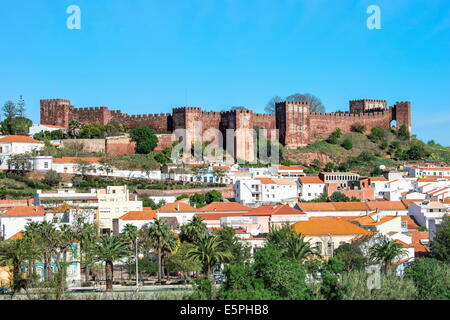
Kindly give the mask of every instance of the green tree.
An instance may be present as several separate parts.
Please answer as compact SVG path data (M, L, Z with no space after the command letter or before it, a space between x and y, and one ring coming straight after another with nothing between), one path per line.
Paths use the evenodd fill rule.
M342 143L341 145L344 149L349 150L351 150L353 148L353 144L351 140L349 139L345 139Z
M367 258L364 255L361 249L357 244L351 243L344 243L337 248L334 252L335 257L341 260L344 264L344 269L349 272L355 270L363 270L367 262Z
M222 193L216 190L211 190L206 193L205 194L205 200L206 204L209 204L215 202L223 202L223 198Z
M200 193L196 193L188 198L191 206L198 208L203 207L206 203L205 195Z
M401 125L399 129L397 134L400 139L406 140L410 138L410 134L407 125L403 124L404 125Z
M395 259L404 256L407 252L403 245L382 235L376 243L369 248L369 253L371 261L376 263L380 263L382 267L385 271L389 271L393 268Z
M101 236L99 241L96 246L96 260L105 262L106 291L112 291L113 287L113 280L114 262L128 255L128 249L126 243L119 238L119 237L112 234L106 234Z
M114 171L113 162L114 161L110 158L108 157L104 157L99 160L100 165L99 169L107 174L107 176Z
M130 131L130 136L132 140L136 142L136 152L140 154L147 154L153 150L154 150L158 143L158 139L154 132L154 130L146 126L140 126L135 128Z
M250 245L243 241L238 238L237 237L234 229L226 225L224 228L217 231L216 232L217 235L222 242L222 246L223 250L231 253L232 257L229 262L236 263L243 263L248 261L251 257L251 249Z
M222 262L232 257L231 252L224 250L222 246L224 242L215 234L211 234L202 238L188 251L188 255L193 259L197 259L202 263L206 270L206 274L209 279L212 275L212 269L217 263Z
M138 237L139 231L137 227L131 224L126 224L123 229L121 235L122 240L127 244L129 256L128 257L128 273L131 278L131 263L133 260L134 255L137 248L139 251ZM137 246L138 248L135 247Z
M434 258L447 263L450 263L450 215L445 215L442 219L440 224L437 225L437 231L434 238L431 242L430 249L431 247L431 256Z
M163 248L169 239L171 234L169 227L165 221L160 219L155 219L151 225L144 229L144 234L151 242L154 248L156 248L158 256L158 281L160 284L162 277L162 262Z
M372 142L376 142L375 143L380 141L385 140L386 136L386 131L383 129L379 127L374 127L371 129L371 133L368 137Z
M188 223L181 226L180 236L180 240L195 244L199 243L201 239L207 235L207 230L208 232L206 225L203 221L205 219L195 216Z
M450 300L450 268L449 264L432 258L422 257L424 258L419 258L412 262L405 270L405 278L413 280L418 292L418 299L423 300Z
M299 234L294 230L293 225L285 224L280 227L273 227L269 234L267 238L267 242L273 245L279 249L282 253L284 257L293 259L299 262L303 262L309 258L315 256L319 256L319 253L313 248L311 246L309 242L305 240L304 236Z
M47 171L43 180L41 181L44 183L50 186L57 186L61 181L61 175L57 172L54 170L50 170L48 171Z
M79 137L82 126L80 122L77 120L72 120L69 124L68 132L71 137L77 139L75 138Z
M166 263L167 269L171 272L181 272L185 280L189 279L189 274L193 272L197 272L202 269L202 265L200 261L189 256L189 251L191 251L194 245L193 243L183 242L178 249L175 254L171 255Z
M21 273L22 266L26 261L27 257L29 253L29 247L24 239L19 240L7 240L0 243L0 265L12 265L13 269L13 274L12 281L13 287L16 287L19 282L22 278Z

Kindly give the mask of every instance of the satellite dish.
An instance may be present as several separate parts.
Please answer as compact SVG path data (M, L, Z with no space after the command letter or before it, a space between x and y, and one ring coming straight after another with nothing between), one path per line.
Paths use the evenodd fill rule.
M250 232L252 236L255 236L259 235L259 231L257 230L253 230Z
M386 166L385 165L381 165L378 167L382 170L385 170L386 168Z

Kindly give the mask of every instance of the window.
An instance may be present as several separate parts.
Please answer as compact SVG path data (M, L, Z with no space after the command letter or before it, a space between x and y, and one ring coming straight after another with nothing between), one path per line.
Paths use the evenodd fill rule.
M48 167L48 162L44 162L44 168L47 169Z
M322 252L322 242L316 242L316 247L319 253L321 254Z
M331 256L333 255L334 243L332 242L328 242L327 245L327 255Z

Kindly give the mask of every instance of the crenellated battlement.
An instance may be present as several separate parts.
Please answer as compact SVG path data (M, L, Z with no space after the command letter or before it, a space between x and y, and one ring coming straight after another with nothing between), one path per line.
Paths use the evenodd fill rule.
M88 123L105 125L113 121L118 121L131 128L143 125L153 128L158 134L171 132L179 128L186 129L189 136L193 136L196 122L201 120L203 128L223 131L229 128L234 129L251 128L258 127L269 130L279 129L279 141L287 148L295 148L306 145L319 137L326 138L330 133L339 128L344 132L349 132L354 124L363 124L368 131L375 127L390 128L391 122L395 120L398 127L406 125L411 133L411 103L407 101L396 102L393 107L388 107L386 100L376 99L370 99L350 100L349 105L349 111L325 113L317 112L310 112L310 106L308 102L294 102L284 101L275 103L276 112L274 114L256 113L247 109L237 109L220 112L210 111L204 111L199 107L179 107L173 108L171 113L147 114L130 115L119 110L110 110L105 106L76 108L72 106L70 100L62 99L41 99L40 103L41 115L41 123L52 125L69 126L70 121L77 120L84 124ZM236 139L236 154L244 154L249 151L241 149L250 148L248 144Z

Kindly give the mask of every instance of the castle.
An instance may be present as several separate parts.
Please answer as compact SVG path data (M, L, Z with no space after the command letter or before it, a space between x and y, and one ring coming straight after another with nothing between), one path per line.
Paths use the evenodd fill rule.
M394 106L388 108L386 100L350 100L349 112L321 113L311 112L309 104L302 102L281 102L276 104L276 114L258 114L248 110L235 110L224 112L203 112L200 108L190 107L174 108L172 113L158 114L129 115L117 110L111 110L107 107L76 108L72 106L70 100L58 99L40 100L40 124L63 126L67 128L72 120L77 120L81 123L89 123L106 125L111 122L119 122L131 128L143 125L153 128L158 134L171 134L178 129L185 129L187 137L186 143L192 143L195 131L201 123L202 133L207 133L209 129L216 129L226 136L225 131L230 128L237 131L234 143L235 158L254 162L253 141L253 134L247 134L257 127L267 130L269 139L274 128L279 130L279 140L286 148L291 149L304 146L314 141L325 138L339 127L344 132L349 132L354 124L362 124L369 130L374 127L391 128L392 121L396 121L397 128L405 124L411 133L411 102L396 102Z

